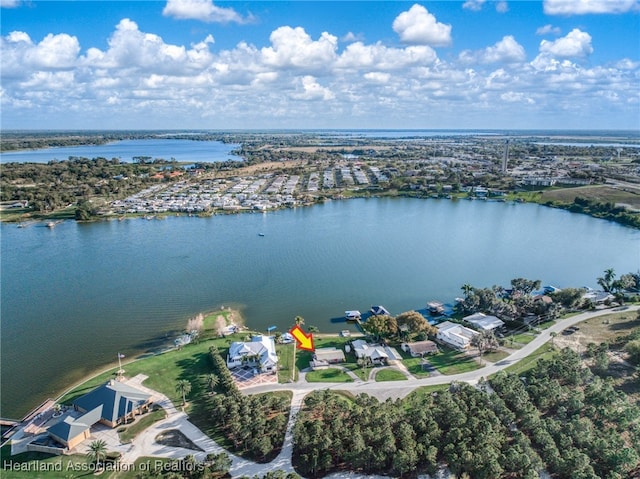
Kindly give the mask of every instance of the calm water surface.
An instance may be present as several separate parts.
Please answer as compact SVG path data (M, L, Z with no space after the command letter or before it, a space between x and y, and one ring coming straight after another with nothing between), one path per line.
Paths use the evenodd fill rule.
M557 286L594 286L605 268L612 267L620 274L640 269L640 232L606 221L535 205L463 201L400 199L359 199L263 214L244 214L203 218L173 217L162 220L132 220L85 224L67 221L52 229L36 224L22 230L11 224L2 224L1 314L2 416L16 417L89 372L115 360L118 351L131 356L174 338L190 316L225 305L240 305L249 326L263 330L272 324L286 330L298 314L325 333L345 327L330 321L349 309L367 310L373 304L384 304L393 314L424 307L428 300L452 301L464 283L486 288L496 284L507 285L512 277L532 277Z
M230 152L241 145L237 144L227 144L215 141L201 141L174 139L146 139L144 140L127 140L117 141L98 146L94 145L87 145L71 147L61 147L33 150L25 150L0 154L0 163L21 162L46 163L53 160L67 160L70 156L83 157L91 159L101 157L108 159L117 158L124 162L131 162L135 156L148 156L154 159L176 160L182 162L190 161L195 162L212 162L225 161L229 159L240 160Z

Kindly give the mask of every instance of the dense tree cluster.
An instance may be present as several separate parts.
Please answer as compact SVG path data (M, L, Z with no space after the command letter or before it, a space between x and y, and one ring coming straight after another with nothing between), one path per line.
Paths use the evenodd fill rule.
M566 349L549 360L541 360L526 378L526 383L514 375L500 373L490 381L493 388L514 415L514 425L531 439L532 444L543 460L548 471L560 478L618 478L627 477L633 469L637 467L640 459L640 412L636 405L630 403L624 393L615 390L610 382L593 375L582 363L578 355L570 350Z
M585 213L595 217L607 219L618 222L625 225L636 227L640 227L640 216L629 211L623 206L617 206L611 202L602 202L595 199L585 198L577 196L567 207L569 211L574 212Z
M502 372L491 380L492 393L463 384L455 384L447 391L426 395L414 395L403 401L380 402L366 395L360 395L352 400L327 390L314 392L308 397L294 427L294 466L304 476L319 477L337 470L404 475L417 472L433 473L445 463L454 474L478 478L537 478L539 471L546 470L559 478L628 478L640 460L640 411L607 381L593 375L574 352L566 349L550 360L542 361L524 378Z
M363 325L364 329L369 333L380 339L396 336L401 336L406 339L409 334L419 334L435 336L437 332L436 328L428 323L423 315L415 311L408 311L398 315L396 318L388 315L374 315L369 317Z
M541 284L540 280L530 280L523 278L516 278L511 280L511 289L506 289L500 286L494 286L490 288L476 288L468 284L464 284L461 288L464 294L463 300L457 304L458 310L465 314L472 314L478 312L483 312L495 315L499 317L520 320L528 316L534 316L547 319L555 319L559 313L559 304L552 302L548 303L533 297L531 293L540 288Z
M151 178L158 171L156 166L139 163L122 163L117 159L108 160L103 158L90 159L84 158L73 158L63 161L54 161L47 164L29 163L13 163L3 164L0 170L0 201L27 201L30 208L36 211L51 211L84 201L85 202L96 196L107 199L124 198L162 180Z
M410 400L380 403L375 399L363 394L350 401L329 391L316 391L308 397L294 427L294 465L302 475L318 477L335 470L345 469L369 473L389 473L400 476L417 471L435 472L444 461L456 475L466 473L473 478L533 478L543 464L523 434L510 431L507 422L501 416L509 412L500 399L464 384L434 395L414 396Z
M285 397L268 394L245 396L239 391L223 359L215 348L211 348L210 356L217 381L216 389L219 393L212 396L209 406L212 422L229 442L233 452L260 462L269 462L278 454L283 444L288 418L290 403Z

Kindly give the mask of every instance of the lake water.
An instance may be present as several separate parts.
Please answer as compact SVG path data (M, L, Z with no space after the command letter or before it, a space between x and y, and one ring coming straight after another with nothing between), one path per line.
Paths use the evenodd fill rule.
M283 331L289 328L296 314L305 317L307 325L317 325L321 332L338 331L346 326L330 321L351 309L367 310L371 305L382 304L393 314L424 307L429 300L453 301L464 282L480 287L507 285L513 277L535 278L556 286L594 286L605 268L613 267L619 274L640 270L640 232L614 223L539 205L490 202L378 198L334 201L312 207L251 214L223 215L206 218L173 217L151 221L140 219L83 224L67 221L50 230L41 224L18 229L15 224L2 224L1 314L2 416L15 417L94 370L116 360L117 351L131 357L174 338L190 316L225 305L240 306L249 326L262 330L273 324Z
M33 150L24 150L0 154L0 163L21 162L46 163L53 160L67 160L70 156L83 157L91 159L101 157L108 159L117 158L124 162L133 162L133 157L146 156L168 160L173 158L181 162L214 162L225 161L229 159L240 160L240 158L231 154L232 150L239 148L240 144L227 144L215 141L200 141L176 139L146 139L144 140L122 140L100 145L88 145L69 147L61 147Z

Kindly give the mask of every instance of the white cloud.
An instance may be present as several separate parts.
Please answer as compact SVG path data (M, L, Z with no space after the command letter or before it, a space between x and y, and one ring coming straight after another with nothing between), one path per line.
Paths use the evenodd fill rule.
M303 70L314 71L330 67L336 58L338 38L324 31L318 40L314 41L302 27L292 28L288 26L283 26L273 31L270 36L271 46L261 49L263 62L267 65L279 68L294 68Z
M2 65L3 75L14 75L21 71L27 75L29 71L38 69L49 70L60 70L69 69L75 66L80 50L80 46L77 38L64 33L60 34L48 34L39 44L34 44L27 33L19 31L14 31L2 39L0 46L2 50Z
M640 10L640 2L637 0L544 0L544 12L549 15L572 15L595 14L616 14Z
M434 46L447 46L451 44L451 25L445 24L438 22L433 14L429 13L425 7L415 3L409 10L401 13L397 16L392 25L393 29L399 36L402 41L407 43L420 44Z
M498 1L496 4L496 11L499 13L507 13L509 10L508 4L507 2L503 0L504 1Z
M306 75L297 80L298 92L291 94L291 97L300 100L320 100L327 101L335 98L335 96L328 88L321 86L313 76Z
M468 0L463 4L463 8L466 9L474 11L480 11L486 0Z
M508 35L494 45L480 51L472 51L466 50L460 53L460 60L466 63L472 63L476 62L485 63L516 63L524 61L526 57L524 48L517 42L513 36Z
M109 48L104 52L96 48L88 49L85 59L85 65L103 68L132 69L140 70L151 73L165 73L177 75L185 75L209 66L214 59L209 51L208 44L213 43L213 37L209 34L205 40L194 45L188 51L184 46L165 43L161 37L155 34L142 32L134 21L124 18L118 24L115 31L108 41Z
M592 38L589 34L578 29L573 29L570 33L565 36L554 41L542 40L539 51L543 54L549 54L555 57L565 58L580 57L585 57L594 52L591 43Z
M167 0L167 3L163 10L163 15L180 19L191 19L198 20L209 23L245 23L251 19L245 19L232 8L222 7L215 6L212 0Z
M336 63L336 67L347 69L375 68L378 70L395 70L404 68L415 65L424 65L433 63L437 58L435 51L428 46L420 45L410 46L403 49L386 47L380 42L370 45L366 45L361 42L357 42L348 45L340 56Z
M388 73L380 72L368 72L363 75L366 80L376 83L380 83L383 84L388 83L391 77L392 76Z
M561 29L550 24L547 24L546 26L540 27L536 30L536 35L547 35L549 34L558 35L561 33Z
M16 8L21 5L21 0L0 0L0 8Z
M511 103L521 103L534 104L535 102L533 99L521 92L514 92L510 91L504 93L499 96L504 101Z

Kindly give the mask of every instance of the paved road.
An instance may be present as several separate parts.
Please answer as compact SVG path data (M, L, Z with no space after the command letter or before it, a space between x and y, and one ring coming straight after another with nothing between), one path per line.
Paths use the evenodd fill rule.
M136 438L133 444L123 457L124 462L133 462L137 457L150 456L181 458L188 454L195 454L196 458L202 460L207 453L227 452L232 460L231 473L233 477L261 475L269 471L281 469L287 472L294 472L291 462L293 446L292 429L306 395L317 389L332 389L347 390L356 394L367 393L381 400L404 397L417 388L424 386L446 384L456 381L476 384L480 378L487 377L516 363L550 340L552 332L559 333L566 328L585 320L612 313L611 309L583 313L560 321L542 332L531 342L513 353L505 359L476 370L455 375L436 375L426 378L407 381L392 381L381 384L374 381L358 381L351 383L307 383L302 373L297 383L260 385L242 390L244 394L284 390L293 391L290 416L281 453L269 464L259 464L243 459L224 450L188 421L186 414L177 410L167 398L163 405L168 413L167 419L156 423ZM196 453L192 450L158 445L154 439L159 433L170 429L177 429L181 431L205 452ZM329 476L335 479L340 478L361 479L381 476L360 476L346 473ZM640 306L630 306L625 311L637 311Z

